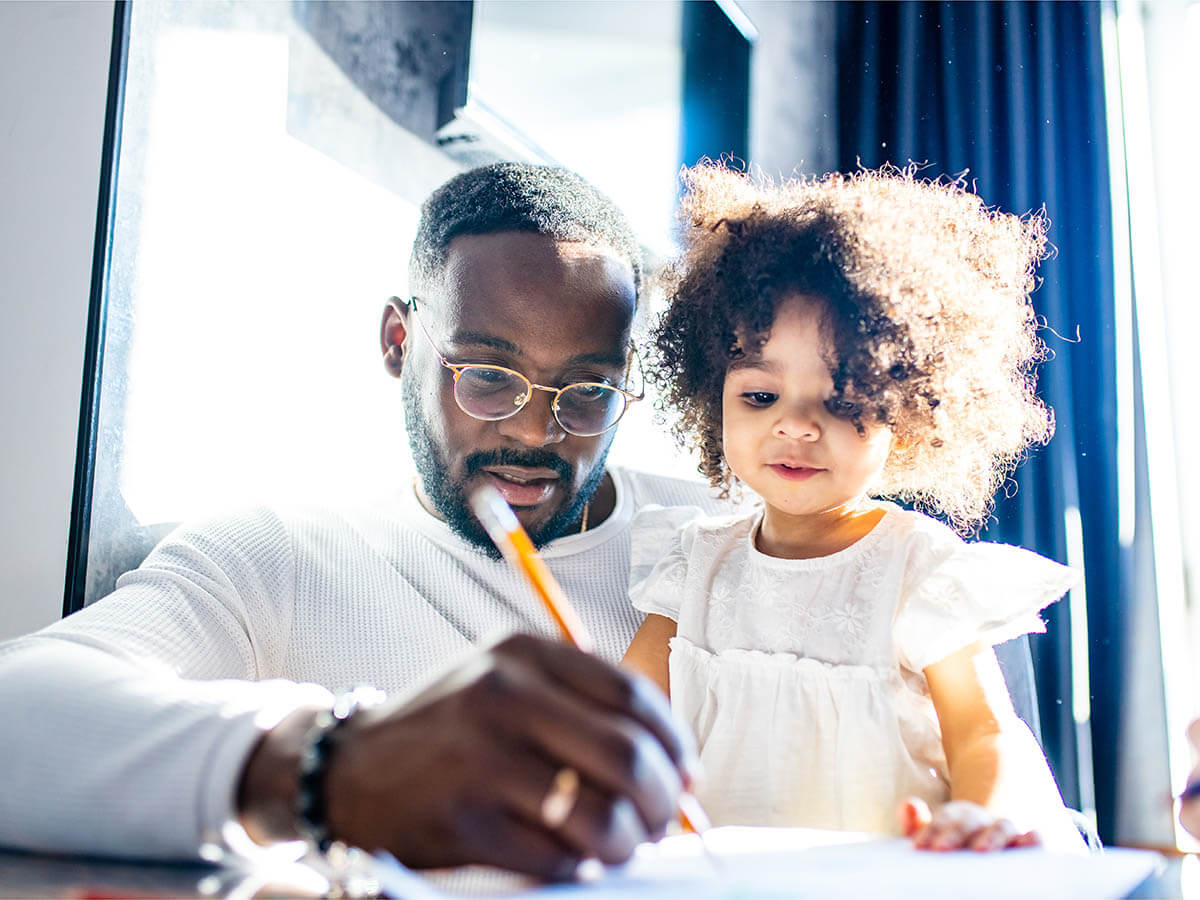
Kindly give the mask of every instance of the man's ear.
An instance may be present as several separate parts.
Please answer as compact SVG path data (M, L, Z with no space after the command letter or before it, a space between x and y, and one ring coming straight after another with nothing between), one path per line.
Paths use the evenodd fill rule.
M388 299L383 312L380 336L384 367L391 376L399 378L402 373L406 342L408 335L408 317L410 310L409 304L394 295Z

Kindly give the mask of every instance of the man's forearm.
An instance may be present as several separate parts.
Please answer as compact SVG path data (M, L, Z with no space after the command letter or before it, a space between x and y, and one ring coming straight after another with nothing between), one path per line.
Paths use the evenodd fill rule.
M222 841L221 829L235 813L235 791L243 764L262 735L262 722L281 721L296 709L321 703L328 693L315 686L283 682L199 681L173 678L85 644L55 636L33 636L6 646L0 656L0 705L16 728L0 728L0 749L9 777L0 791L0 845L58 852L154 859L196 859L203 843Z

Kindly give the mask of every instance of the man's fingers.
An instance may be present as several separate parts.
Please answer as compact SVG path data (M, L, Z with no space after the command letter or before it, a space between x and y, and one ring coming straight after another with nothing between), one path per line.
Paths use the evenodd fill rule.
M565 881L571 879L584 856L555 834L515 816L496 809L491 809L472 816L470 824L464 829L470 836L466 837L469 857L473 862L503 868L549 881Z
M367 848L386 848L407 865L426 869L481 861L552 880L570 877L579 858L594 857L612 863L625 861L639 842L660 835L674 814L682 780L673 758L686 745L656 689L644 690L628 675L569 646L538 638L515 638L464 661L408 702L388 704L354 715L343 730L327 776L336 798L327 813L337 836Z
M638 844L651 837L631 799L602 789L574 772L570 778L562 779L562 774L568 767L555 765L537 753L526 752L493 765L489 774L490 791L486 797L525 822L530 829L544 830L579 857L594 857L607 864L616 864L626 861ZM553 809L554 818L562 821L547 820L547 813Z
M525 660L503 659L477 683L475 704L492 720L496 735L503 735L515 745L529 745L554 765L576 768L585 781L603 793L631 798L641 816L647 833L660 831L673 815L681 785L680 776L657 737L630 718L609 711L546 677L540 669L528 666Z
M589 785L585 785L572 812L558 830L560 837L585 856L592 856L609 865L622 863L629 859L637 846L650 836L635 805L630 799L600 791Z
M574 692L615 713L635 720L657 738L673 763L682 770L686 778L693 776L697 767L697 753L693 739L687 731L678 727L671 711L669 702L650 680L619 669L595 657L586 654L567 644L526 635L514 635L497 645L492 651L498 655L532 660L557 682Z

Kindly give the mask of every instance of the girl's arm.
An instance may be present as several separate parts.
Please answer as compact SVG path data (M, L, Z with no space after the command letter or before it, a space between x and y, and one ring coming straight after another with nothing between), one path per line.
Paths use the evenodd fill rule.
M635 635L622 660L621 665L635 670L651 678L669 698L669 670L668 666L669 640L676 635L677 623L669 618L654 613L646 614L645 620Z
M1007 833L1016 840L1017 830L1035 829L1044 844L1057 849L1081 849L1081 837L1067 813L1047 763L1031 732L1016 714L993 650L977 642L924 669L941 729L950 778L952 801L967 801L984 808L994 817L1006 817L1011 823L999 823L981 842L998 841ZM970 840L969 831L990 827L968 813L953 816L938 845L964 846Z

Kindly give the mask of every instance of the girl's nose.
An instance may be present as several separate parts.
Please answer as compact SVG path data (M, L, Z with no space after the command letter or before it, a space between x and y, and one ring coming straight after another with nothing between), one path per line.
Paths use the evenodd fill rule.
M807 441L815 441L819 439L822 433L821 425L816 414L806 406L787 410L780 417L775 424L774 429L776 436L787 439Z

